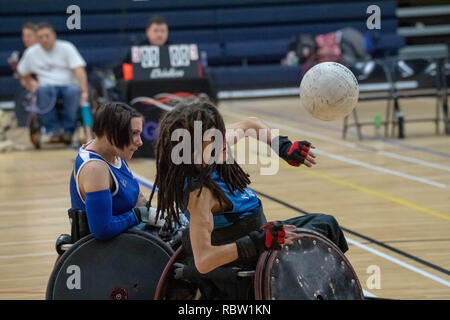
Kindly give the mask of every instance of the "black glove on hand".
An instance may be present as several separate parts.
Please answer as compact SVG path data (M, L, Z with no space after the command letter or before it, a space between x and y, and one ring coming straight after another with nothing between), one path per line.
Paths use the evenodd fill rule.
M283 224L278 221L270 222L263 226L261 230L253 231L247 236L245 236L237 240L236 242L238 253L239 258L249 258L260 255L264 250L280 250L281 246L280 245L284 243L285 237L285 232L283 229Z
M310 149L311 143L307 141L296 141L293 143L289 140L287 136L278 136L273 139L271 143L271 147L277 152L280 157L286 161L291 165L297 167L304 163Z
M174 263L174 278L177 279L182 279L183 277L183 273L185 266L184 264L180 263Z
M194 279L198 279L202 278L203 275L198 272L194 265L189 264L184 264L179 262L175 262L173 265L173 273L174 279L187 279L185 280Z

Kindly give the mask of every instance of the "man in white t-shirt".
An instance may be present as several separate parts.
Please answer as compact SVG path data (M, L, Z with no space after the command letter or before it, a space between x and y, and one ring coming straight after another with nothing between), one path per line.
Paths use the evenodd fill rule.
M86 63L73 44L67 41L56 39L56 34L51 25L47 23L43 22L38 24L37 29L38 44L33 45L25 51L18 65L17 70L21 77L21 83L29 90L36 93L37 101L37 105L46 135L52 139L57 136L62 126L64 143L70 144L75 128L78 108L87 102L88 98L88 91L87 76L85 70ZM58 97L62 98L63 103L62 120L60 124L55 106ZM30 75L34 73L37 77L37 81Z

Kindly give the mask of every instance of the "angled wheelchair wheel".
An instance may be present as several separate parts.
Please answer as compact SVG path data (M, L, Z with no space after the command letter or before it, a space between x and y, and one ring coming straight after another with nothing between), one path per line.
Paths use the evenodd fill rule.
M120 300L132 299L137 300L144 299L148 300L153 299L160 277L174 251L162 240L145 232L136 230L129 230L108 241L99 241L89 235L76 242L71 248L62 255L55 265L49 280L46 293L46 300L105 300L109 299Z
M284 246L282 250L266 251L260 257L256 270L254 287L256 300L364 300L363 292L356 274L350 263L335 244L320 234L311 230L303 229L298 229L298 233L292 245Z

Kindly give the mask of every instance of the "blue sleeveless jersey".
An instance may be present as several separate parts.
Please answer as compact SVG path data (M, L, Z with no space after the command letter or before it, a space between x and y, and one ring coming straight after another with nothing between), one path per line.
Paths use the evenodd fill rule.
M84 145L79 149L79 153L76 158L70 181L70 187L71 203L72 209L79 209L85 211L85 202L81 197L78 186L78 173L83 166L90 161L101 161L107 164L112 177L113 177L114 183L112 194L112 215L119 215L131 210L136 205L139 195L139 185L136 179L134 178L125 161L119 158L117 166L112 165L105 160L98 154L96 152L84 149L89 145Z
M235 222L253 214L259 214L262 206L261 202L254 191L249 188L245 188L243 193L236 189L233 193L228 189L224 180L219 175L216 170L211 173L211 179L221 188L232 204L233 207L231 211L216 213L213 214L214 224L214 229L216 229L231 226ZM188 219L190 215L187 209L185 213ZM185 187L187 187L187 183L185 183Z

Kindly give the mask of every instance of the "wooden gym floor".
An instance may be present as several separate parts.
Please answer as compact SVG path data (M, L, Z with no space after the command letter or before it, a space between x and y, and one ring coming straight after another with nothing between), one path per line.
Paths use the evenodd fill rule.
M293 140L309 140L317 147L317 165L311 169L306 167L294 168L280 162L279 171L274 175L260 175L260 169L266 165L243 165L252 178L251 187L260 193L268 220L285 219L307 212L319 212L333 214L344 229L350 248L346 255L352 264L366 293L381 297L399 299L450 299L450 153L450 136L436 135L434 123L407 123L405 140L375 138L376 133L372 126L363 128L364 140L358 141L354 128L350 130L346 140L341 139L341 122L319 122L299 108L298 98L273 99L224 101L220 103L220 109L227 123L235 122L244 116L257 116ZM46 287L56 256L54 244L58 234L70 232L67 210L70 204L68 183L76 150L51 148L47 150L14 151L0 155L0 299L44 299ZM433 117L435 110L434 99L415 99L400 101L407 118ZM376 113L384 116L386 102L365 102L358 105L359 120L370 121ZM154 160L136 159L131 162L131 168L142 179L154 180ZM11 139L29 147L26 130L14 129L8 133ZM149 196L149 189L142 187L144 194ZM256 154L257 150L250 146L250 153ZM242 140L237 147L243 147L246 142Z

